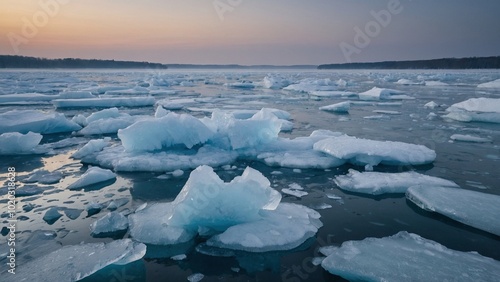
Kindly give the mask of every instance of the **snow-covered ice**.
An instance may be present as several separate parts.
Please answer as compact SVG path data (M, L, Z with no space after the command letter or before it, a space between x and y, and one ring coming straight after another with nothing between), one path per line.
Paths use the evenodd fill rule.
M73 190L82 188L91 185L111 180L116 178L116 176L112 171L105 169L104 169L97 167L90 167L79 179L70 185L69 184L68 189L72 189Z
M496 98L486 98L483 97L479 98L472 98L465 101L454 104L445 110L449 113L443 117L459 121L466 122L483 122L500 123L500 99Z
M473 252L462 252L449 249L439 243L426 239L414 234L403 231L395 235L383 238L368 238L361 241L346 241L340 247L332 249L327 258L322 261L322 267L331 273L352 281L464 281L498 281L500 277L500 262Z
M446 187L424 186L415 186L409 188L406 193L406 198L413 202L422 209L439 213L452 219L474 227L500 236L500 225L497 223L500 216L500 196L462 189L450 189Z
M444 179L421 174L412 171L408 172L396 173L366 172L358 172L352 169L350 169L348 174L335 177L335 182L341 189L353 192L366 194L377 195L391 193L405 193L408 188L416 185L439 186L459 188L457 184L451 181Z
M344 135L344 136L328 138L314 143L314 149L331 155L339 159L342 159L356 165L376 165L380 164L391 165L420 165L433 162L436 157L436 153L432 150L422 145L418 145L400 142L368 140Z

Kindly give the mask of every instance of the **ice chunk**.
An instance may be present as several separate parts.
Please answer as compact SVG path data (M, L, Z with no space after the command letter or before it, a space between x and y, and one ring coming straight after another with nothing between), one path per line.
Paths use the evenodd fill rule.
M393 165L420 165L433 162L436 157L436 153L432 150L422 145L409 144L401 142L385 141L379 141L359 138L348 136L341 136L321 140L314 144L314 149L331 155L337 158L348 161L353 164L366 166L368 164L373 166L378 164Z
M190 241L196 234L195 230L188 229L181 227L167 225L167 215L172 211L172 203L159 203L157 204L148 205L143 209L138 211L137 212L128 216L130 235L136 240L147 244L162 245L167 245L178 244Z
M110 170L104 169L97 167L90 167L77 181L72 184L68 186L68 189L72 189L72 190L81 188L87 186L114 179L116 178L116 175Z
M340 113L348 113L348 112L350 108L350 102L348 101L344 102L342 102L326 106L320 107L319 109L324 111L328 111Z
M127 151L156 151L176 145L183 145L189 149L198 144L202 144L212 137L213 133L208 127L199 120L190 115L170 113L161 118L157 118L139 121L124 129L118 130L118 136L121 140L123 145Z
M204 277L204 275L200 273L197 273L193 274L187 277L187 280L190 282L197 282L201 281Z
M457 221L500 236L500 226L497 219L500 217L500 196L462 189L449 189L445 187L435 187L415 186L408 189L406 193L406 197L422 209L439 213Z
M274 210L281 200L281 194L270 187L270 181L259 172L249 167L247 167L241 176L235 177L231 182L226 183L218 177L211 167L205 166L200 166L192 172L187 182L176 198L172 203L173 206L172 213L168 221L168 225L196 228L201 226L220 230L224 230L228 227L237 224L252 221L259 219L259 210Z
M86 211L88 212L88 216L91 216L98 213L104 208L103 204L94 202L90 202L86 207Z
M469 135L458 134L454 134L449 138L455 141L471 142L478 143L485 143L492 142L492 140L488 138L481 137Z
M117 240L108 243L92 243L69 246L65 246L53 252L26 263L16 271L16 275L10 275L5 277L6 281L39 281L42 276L45 281L71 282L80 280L111 264L123 265L141 259L146 252L146 246L141 243L137 243L129 239Z
M438 243L404 231L392 236L383 238L368 238L361 241L352 241L344 242L340 248L336 248L322 263L322 267L331 273L352 281L455 281L498 281L500 277L500 262L473 252L462 252L449 249Z
M105 147L109 146L111 139L110 137L106 137L102 139L91 140L85 145L72 155L72 157L76 159L80 159L93 153L101 151Z
M300 198L304 196L308 195L308 193L304 191L295 190L295 189L284 188L283 190L282 188L282 192L286 194L294 196L298 198Z
M91 231L91 235L94 237L104 237L126 231L128 228L128 219L123 214L116 212L111 212L92 223L90 227Z
M401 94L404 92L397 90L389 89L374 87L373 88L365 92L359 93L358 95L360 100L387 100L393 98L390 96L395 95Z
M447 118L465 122L469 122L474 121L483 122L500 123L500 99L490 98L472 98L465 101L458 103L454 104L445 110L449 113L443 117Z
M415 82L411 80L407 79L400 79L396 82L395 82L396 84L407 85L422 85L422 83L420 82Z
M23 180L21 180L25 183L33 183L37 182L41 184L52 184L57 183L61 180L63 176L62 172L58 171L50 172L41 169L36 171L29 175L29 177Z
M307 78L309 79L304 79L299 82L300 83L292 84L282 89L286 90L291 91L308 93L314 91L327 91L336 90L338 86L337 85L336 83L328 78L324 79L319 79Z
M224 86L232 88L237 88L250 89L255 87L255 85L251 82L235 82L233 83L225 83Z
M86 119L87 124L97 120L111 118L116 118L120 116L120 114L118 108L114 107L112 108L106 109L93 113L88 117Z
M451 181L440 178L425 175L414 172L392 173L368 172L358 172L352 169L350 169L348 174L337 176L334 181L341 189L353 192L366 194L377 195L389 193L405 193L408 188L415 185L438 186L453 187L458 188L458 185Z
M424 105L424 109L425 108L433 109L440 106L436 103L437 102L432 101L427 103Z
M483 88L500 88L500 79L499 79L489 82L480 84L476 87Z
M448 86L449 84L439 81L425 81L425 86Z
M299 205L287 203L282 203L274 210L262 210L260 213L262 218L256 221L240 224L230 227L224 232L211 238L207 242L208 246L253 252L264 252L282 250L289 250L298 247L309 238L315 235L318 230L322 225L319 219L320 215L315 211L306 207Z
M281 77L270 75L272 76L266 76L263 80L263 84L264 88L273 89L281 89L289 85L289 81Z
M119 98L114 97L112 98L97 98L75 99L57 99L52 101L52 102L56 108L86 108L99 107L103 108L120 107L140 107L151 106L155 104L155 99L152 97L129 97L125 98L117 97Z
M46 213L44 214L43 219L45 221L49 224L52 224L58 220L62 215L63 214L59 213L59 208L55 207L51 207L53 208L48 209Z
M0 120L3 120L0 124L0 133L11 132L27 133L30 131L37 133L46 134L75 131L81 128L79 125L65 118L64 114L56 113L46 113L35 110L15 110L0 114Z
M158 106L156 109L155 114L155 118L160 118L166 116L169 112L170 114L170 111L165 109L163 106L159 105Z
M35 147L39 144L43 137L41 134L30 132L23 134L16 132L8 133L4 133L0 135L0 155L30 154L36 153Z

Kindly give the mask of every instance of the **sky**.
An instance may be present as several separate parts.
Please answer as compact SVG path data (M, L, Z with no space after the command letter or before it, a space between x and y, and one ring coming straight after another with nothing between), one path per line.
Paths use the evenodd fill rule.
M452 57L489 56L500 55L500 1L495 0L297 0L75 0L0 0L0 54L56 58L114 59L166 63L201 64L286 65L383 61L388 60L410 60Z

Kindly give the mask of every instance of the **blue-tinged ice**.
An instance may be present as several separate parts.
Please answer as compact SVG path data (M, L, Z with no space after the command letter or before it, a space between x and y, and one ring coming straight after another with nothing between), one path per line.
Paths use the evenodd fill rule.
M447 115L442 117L446 118L464 122L481 122L500 123L500 99L496 98L486 98L483 97L479 98L472 98L462 102L451 105L450 107L446 109Z
M94 153L99 152L104 148L110 145L111 138L110 137L106 137L102 139L100 139L90 140L89 142L73 154L72 157L76 159L81 159Z
M366 194L377 195L392 193L405 193L408 188L415 185L438 186L460 188L457 184L451 181L444 179L421 174L412 171L408 172L396 173L366 172L358 172L350 168L348 175L340 175L336 177L334 181L341 189L353 192Z
M181 145L189 149L196 145L204 143L215 134L203 123L199 120L191 115L183 114L170 113L165 116L160 118L155 118L139 121L124 129L118 130L118 136L121 140L124 148L128 151L133 152L145 152L156 151L176 145Z
M403 231L393 236L381 238L368 238L361 241L348 241L343 243L341 247L330 250L327 258L322 261L322 267L331 273L352 281L384 281L388 282L413 281L500 281L500 262L473 252L462 252L449 249L439 243L426 239L414 234Z
M406 198L414 203L421 208L428 211L436 212L462 223L482 230L500 236L500 225L498 221L500 217L500 196L463 189L450 189L445 187L425 186L415 186L409 188L406 193Z
M261 210L260 213L261 218L256 221L241 224L230 227L224 232L211 238L207 241L207 245L215 247L254 252L262 252L282 250L289 250L298 247L309 238L315 235L322 224L319 220L320 216L316 211L300 205L287 203L282 203L274 210Z
M197 229L189 229L181 227L171 226L167 223L169 213L171 213L172 207L172 203L158 203L156 204L149 204L145 207L128 216L130 236L136 240L147 244L158 245L169 245L178 244L190 241L196 234Z
M16 275L5 275L5 281L14 281L18 282L25 281L40 281L41 276L46 281L70 282L80 280L98 271L111 264L123 265L141 259L146 252L146 247L144 244L135 242L129 239L117 240L108 243L94 243L66 246L29 262L16 269Z
M380 141L358 138L344 135L342 136L324 139L314 144L314 149L331 155L335 157L349 162L356 165L370 165L374 166L379 164L392 165L421 165L430 163L434 161L436 157L436 152L422 145L418 145L400 142L386 141Z
M0 134L2 133L11 132L28 133L29 131L37 133L46 134L75 131L82 128L74 122L69 120L63 114L52 112L54 113L47 113L36 110L15 110L0 114L0 120L3 120L0 124Z
M260 219L259 212L262 210L272 210L276 208L281 199L281 194L275 190L271 188L269 180L256 170L247 167L241 176L235 177L231 182L227 183L220 179L210 166L200 166L192 172L187 182L176 198L172 203L172 211L168 221L168 225L194 228L203 227L219 230L224 230L230 226L242 223L254 221Z
M104 169L97 167L90 167L77 181L68 186L68 189L73 189L71 190L82 188L91 185L107 181L112 180L116 178L116 175L110 170Z
M126 231L129 225L127 217L122 214L118 212L111 212L106 215L93 222L90 227L91 231L91 235L95 237L103 237L108 235L112 235L117 233Z
M40 133L34 133L30 131L29 133L23 134L16 132L4 133L0 135L0 155L7 155L28 154L32 154L37 153L36 147L39 144L43 137Z

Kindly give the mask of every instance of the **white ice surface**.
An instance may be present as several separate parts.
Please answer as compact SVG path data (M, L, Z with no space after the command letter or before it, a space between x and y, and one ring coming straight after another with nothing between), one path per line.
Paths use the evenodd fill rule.
M341 189L353 192L374 195L379 195L389 193L405 193L408 188L415 185L438 186L453 187L458 188L457 184L451 181L444 179L425 175L414 172L391 173L369 172L358 172L352 169L350 169L348 174L335 177L335 182Z
M484 83L478 85L477 87L482 88L500 88L500 79L498 79L496 80Z
M454 134L449 138L455 141L459 141L477 143L488 143L493 141L489 138L475 136L471 135L458 134Z
M359 138L343 135L345 136L327 138L317 142L313 145L314 149L331 155L335 157L349 162L356 165L376 165L380 164L393 165L420 165L433 162L436 157L436 153L432 150L422 145L418 145L400 142L386 141L379 141Z
M326 106L323 106L319 108L320 110L327 111L335 112L340 113L348 113L351 103L348 101L344 102L342 102Z
M30 132L23 134L16 132L9 133L4 133L0 135L0 155L8 155L25 154L36 153L35 150L36 146L39 144L43 137L41 134L37 133Z
M71 156L76 159L80 159L91 154L101 151L104 148L110 145L111 138L110 137L106 137L102 139L99 139L91 140Z
M92 274L109 265L114 264L124 265L140 259L146 254L146 247L144 244L135 242L129 239L117 240L108 243L93 243L65 246L55 251L31 261L16 270L16 275L5 275L5 281L14 281L18 282L25 281L39 281L41 277L46 281L71 282L80 280Z
M406 198L413 202L422 209L439 213L457 221L500 236L500 224L497 223L500 216L500 196L462 189L450 189L446 187L424 186L415 186L409 188L406 193Z
M37 133L46 134L75 131L81 128L79 125L67 119L64 114L52 112L51 114L36 110L14 110L0 114L0 133L13 132L27 133L30 131Z
M332 249L330 254L322 263L322 267L331 273L352 281L385 281L389 282L412 281L500 281L500 262L473 252L462 252L449 249L439 243L426 239L414 234L403 231L393 236L381 238L368 238L361 241L348 241L343 243L341 247Z
M68 186L68 189L77 189L94 184L114 179L116 178L116 175L110 170L104 169L97 167L90 167L77 181Z
M118 212L111 212L97 220L90 225L91 233L92 236L105 236L105 235L124 231L128 229L128 219L122 214Z
M211 238L207 241L207 245L216 247L253 252L262 252L292 249L299 246L309 238L315 235L318 230L322 225L319 219L320 215L315 211L304 206L288 203L282 203L274 211L264 210L260 212L262 218L256 221L237 225L230 227L224 232Z
M367 91L358 94L360 100L387 100L392 99L393 94L394 95L399 95L403 93L402 91L390 89L374 87L373 88Z

